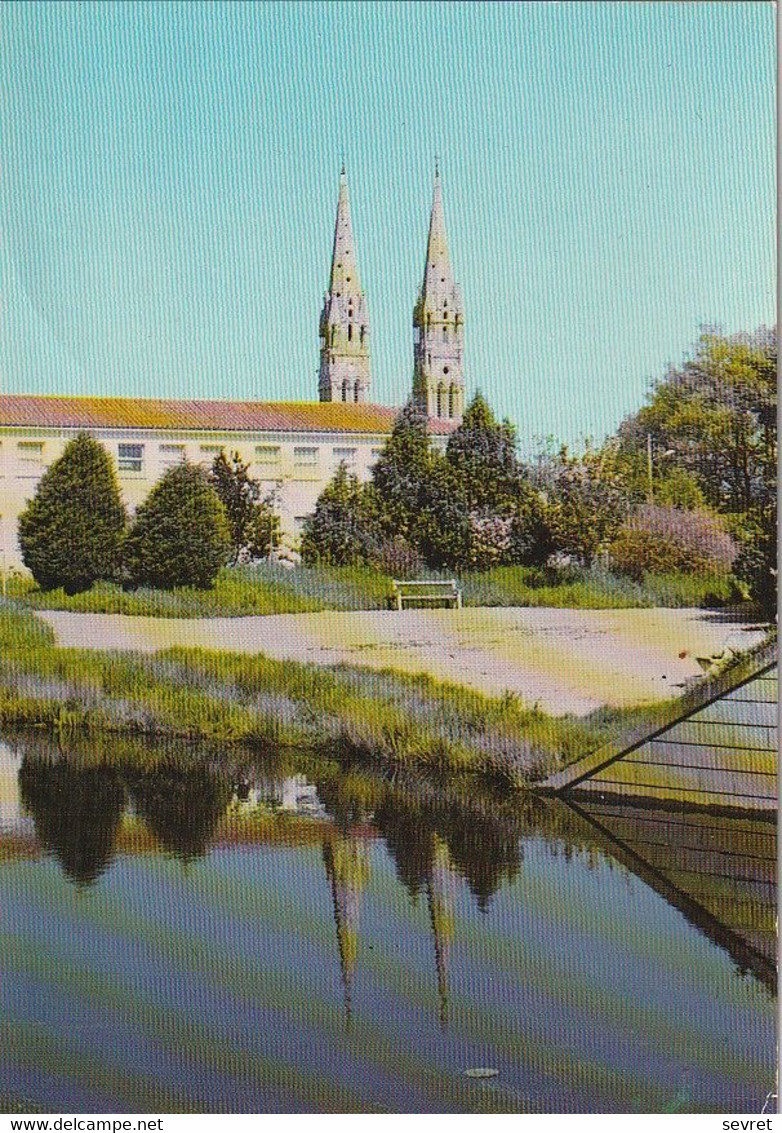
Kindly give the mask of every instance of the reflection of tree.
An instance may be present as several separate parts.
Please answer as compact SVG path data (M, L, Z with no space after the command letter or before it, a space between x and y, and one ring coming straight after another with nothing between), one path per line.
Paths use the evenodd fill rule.
M352 1009L351 1000L351 981L357 955L358 939L359 898L368 878L369 866L365 844L354 838L338 835L323 843L323 857L327 876L331 886L333 908L343 985L346 1027L350 1026Z
M449 849L452 862L463 875L481 910L486 911L490 899L503 883L511 882L518 873L522 858L521 831L517 823L476 818L468 812L450 806L442 816L442 835Z
M91 884L104 872L111 860L125 801L124 787L116 770L104 766L84 769L73 766L63 759L56 762L36 761L24 757L19 773L20 794L24 805L34 819L38 840L56 855L66 876L83 885Z
M162 846L185 861L202 856L207 850L218 822L227 808L232 792L232 784L214 768L204 764L186 767L163 763L150 772L129 776L128 780L132 798L137 811L157 837Z
M383 838L390 855L395 864L399 877L414 899L425 887L434 865L435 851L435 839L434 826L420 808L416 808L402 792L388 792L382 803L375 811L372 821Z

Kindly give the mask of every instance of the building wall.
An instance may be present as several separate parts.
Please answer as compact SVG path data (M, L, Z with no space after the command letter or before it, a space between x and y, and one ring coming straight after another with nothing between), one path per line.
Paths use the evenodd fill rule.
M275 492L275 510L280 517L283 547L296 551L304 517L313 512L318 497L343 459L362 480L367 480L387 438L386 434L304 433L225 433L92 429L91 433L103 444L115 462L119 484L127 508L131 514L168 467L182 460L208 465L222 448L228 455L236 451L250 466L250 474L261 481L264 492ZM24 505L34 494L43 471L62 455L64 448L78 430L5 428L0 431L0 561L6 568L22 566L17 537L17 520ZM442 448L447 437L432 437L433 443Z

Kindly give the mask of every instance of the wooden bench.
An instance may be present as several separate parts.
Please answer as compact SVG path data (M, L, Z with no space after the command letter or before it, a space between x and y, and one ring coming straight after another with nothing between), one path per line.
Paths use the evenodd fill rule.
M393 592L389 599L389 604L391 608L402 611L405 600L413 600L417 602L433 603L445 601L453 605L458 609L462 608L462 593L455 579L449 580L392 580ZM430 593L421 592L425 587Z

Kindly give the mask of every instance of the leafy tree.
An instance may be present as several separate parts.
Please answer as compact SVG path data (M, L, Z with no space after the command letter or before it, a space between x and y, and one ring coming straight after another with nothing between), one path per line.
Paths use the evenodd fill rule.
M371 523L364 488L355 474L349 473L345 462L341 462L334 476L319 497L314 513L305 520L301 546L302 559L306 564L321 563L331 565L350 565L366 562L372 542Z
M231 550L231 533L225 510L203 468L184 463L168 470L152 489L145 501L139 507L124 546L123 561L127 579L132 586L145 585L165 589L188 585L206 589L212 586L221 566L225 564Z
M694 476L710 505L723 512L742 513L766 502L774 490L776 463L776 370L777 348L775 332L763 328L751 335L724 336L713 332L703 333L693 355L679 369L672 369L654 388L648 404L621 425L619 436L624 452L644 453L649 436L654 450L670 452L669 467L678 466Z
M224 451L215 457L210 473L210 480L225 509L231 533L231 550L229 558L230 565L265 557L279 544L279 519L274 512L272 494L262 499L260 482L249 475L249 465L242 461L238 452L234 452L229 461Z
M735 575L749 586L751 595L763 613L772 618L776 612L778 567L777 544L777 506L775 500L771 500L765 506L754 509L748 513L740 531L740 552L734 567Z
M67 445L61 457L51 465L41 478L36 493L19 516L19 539L23 561L43 590L62 586L68 594L86 590L97 580L113 578L117 569L120 545L126 519L112 462L102 445L86 433L81 433Z
M616 446L608 442L600 451L589 448L581 455L573 455L563 446L555 456L544 454L539 458L536 474L538 484L546 496L545 521L552 549L575 557L589 565L605 551L630 509L626 486L618 464Z
M510 529L510 544L507 554L508 562L530 566L542 566L556 548L549 520L546 502L542 494L525 480L521 485Z

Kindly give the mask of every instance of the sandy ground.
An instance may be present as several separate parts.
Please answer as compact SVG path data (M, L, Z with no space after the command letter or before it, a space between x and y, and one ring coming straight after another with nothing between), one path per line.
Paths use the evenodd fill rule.
M687 681L702 674L695 658L720 652L726 644L735 649L745 649L763 640L759 627L736 622L715 612L670 609L586 610L535 608L471 608L460 610L333 612L189 620L41 611L40 616L54 628L59 644L105 650L157 651L174 645L263 654L275 658L322 664L348 663L375 669L390 668L432 676L498 696L509 690L547 713L584 715L603 705L628 706L682 694Z

